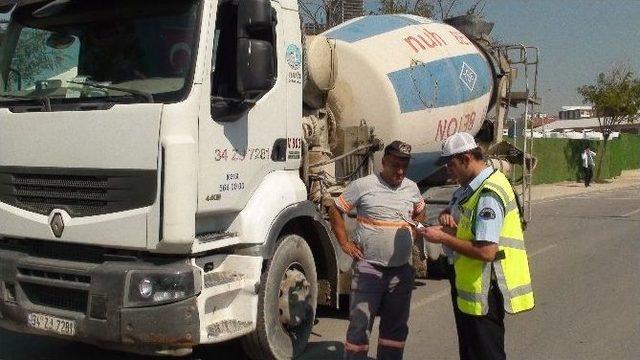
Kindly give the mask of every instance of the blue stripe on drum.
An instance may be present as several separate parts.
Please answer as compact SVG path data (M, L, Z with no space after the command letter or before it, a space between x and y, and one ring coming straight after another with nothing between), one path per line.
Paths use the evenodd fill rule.
M396 93L402 113L424 110L428 108L435 108L456 105L470 101L486 94L492 89L492 75L488 64L482 55L476 53L441 59L426 63L420 63L404 69L389 73L388 76Z
M351 43L409 26L424 23L425 20L412 18L399 15L380 15L378 16L366 16L351 22L334 30L327 31L324 35L328 38L339 40L346 42Z

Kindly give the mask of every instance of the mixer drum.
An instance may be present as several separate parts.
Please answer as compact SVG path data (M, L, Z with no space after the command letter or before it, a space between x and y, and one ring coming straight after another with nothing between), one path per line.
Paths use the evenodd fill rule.
M305 104L312 107L326 106L331 110L340 128L359 126L364 120L368 126L375 128L375 135L386 143L399 139L411 144L414 158L409 169L409 177L416 181L422 180L438 168L434 163L439 155L442 140L455 132L464 131L475 134L480 128L488 109L494 81L490 65L483 52L460 32L451 26L413 15L381 15L357 18L329 30L307 41L306 48L308 77L305 89ZM376 166L381 165L377 153Z

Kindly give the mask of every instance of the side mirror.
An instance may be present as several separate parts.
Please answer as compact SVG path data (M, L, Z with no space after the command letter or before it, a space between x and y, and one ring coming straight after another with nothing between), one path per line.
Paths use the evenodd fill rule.
M271 43L263 40L249 39L238 39L237 70L238 70L237 87L239 93L250 98L272 88L275 75L275 68L273 60L273 47Z
M5 14L11 11L15 5L17 1L18 0L0 0L0 13Z
M238 28L238 37L249 37L248 33L252 31L270 27L273 25L272 16L272 8L269 0L243 0L238 2L238 14L237 16L238 20L237 24Z

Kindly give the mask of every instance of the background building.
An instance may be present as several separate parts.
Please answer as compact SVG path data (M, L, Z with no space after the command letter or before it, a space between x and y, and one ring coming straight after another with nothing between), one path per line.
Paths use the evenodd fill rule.
M364 12L364 0L340 0L338 5L339 23L341 23L357 17L363 16Z
M571 119L578 119L589 118L596 117L592 106L563 106L559 112L558 118L562 120Z
M534 131L542 137L577 138L602 139L602 134L600 131L599 121L594 112L592 106L563 106L559 113L559 118L549 122L545 121L534 123ZM613 126L612 138L617 137L620 132L640 135L640 120L636 119L633 123L624 123Z

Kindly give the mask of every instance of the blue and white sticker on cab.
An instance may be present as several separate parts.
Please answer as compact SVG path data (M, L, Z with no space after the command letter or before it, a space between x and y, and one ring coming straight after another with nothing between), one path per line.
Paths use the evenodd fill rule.
M286 50L286 59L287 63L293 70L297 70L301 67L302 58L300 49L297 45L293 44L289 44Z
M301 84L302 82L302 74L301 70L302 60L302 54L299 46L295 44L289 44L286 49L286 53L285 58L290 70L288 73L288 83Z

